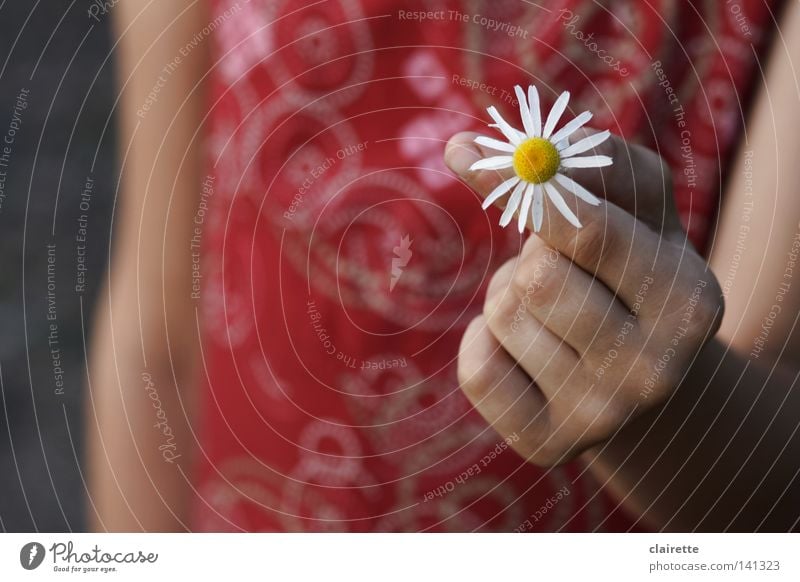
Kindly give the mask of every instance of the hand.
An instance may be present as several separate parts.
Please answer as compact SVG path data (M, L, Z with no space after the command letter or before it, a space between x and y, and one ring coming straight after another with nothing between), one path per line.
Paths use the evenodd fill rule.
M577 230L546 202L544 223L539 234L531 234L521 253L501 266L490 280L483 313L467 327L460 347L458 374L461 387L474 406L502 437L518 435L513 448L532 463L548 466L564 463L589 448L610 438L635 417L664 403L680 383L700 349L717 331L724 307L720 287L705 262L688 243L675 210L670 175L666 164L656 153L613 136L595 152L612 156L615 164L601 169L574 170L571 176L605 201L594 207L566 194L565 200L584 226ZM462 133L449 140L444 160L471 188L484 197L505 177L496 171L469 172L469 165L488 153L472 142L476 134Z

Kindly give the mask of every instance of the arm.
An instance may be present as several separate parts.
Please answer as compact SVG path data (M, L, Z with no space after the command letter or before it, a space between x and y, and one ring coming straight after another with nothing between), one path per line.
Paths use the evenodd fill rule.
M142 2L122 2L112 10L118 39L118 77L121 88L119 115L122 194L113 232L112 258L94 322L88 377L89 388L86 413L90 527L96 530L125 531L166 531L186 528L186 511L191 492L187 482L194 443L192 432L192 373L197 346L194 304L190 299L191 287L190 237L202 176L198 139L204 98L197 84L206 70L203 46L196 48L167 76L163 69L206 22L201 2ZM146 112L141 111L160 76L162 80L157 99Z
M595 451L593 467L631 506L658 525L679 529L785 530L798 527L800 516L800 486L797 476L800 466L800 391L796 385L800 366L800 333L795 329L800 311L800 271L795 264L793 275L785 276L792 244L800 233L800 198L797 194L796 153L800 147L797 79L791 56L800 54L800 10L788 9L770 56L766 76L748 124L747 143L743 143L734 164L710 264L727 294L726 313L717 336L703 351L659 420L657 412L646 416L608 445ZM776 303L780 310L766 335L761 328ZM790 288L777 300L780 284L789 282ZM649 423L654 429L646 436Z
M800 11L791 10L781 32L794 46L779 45L771 59L765 94L760 96L751 123L754 197L750 234L735 284L721 288L715 273L724 283L738 239L744 193L743 174L733 179L711 268L686 242L671 204L672 193L664 163L652 152L612 137L594 152L611 156L616 163L599 171L576 170L572 175L592 191L606 191L608 201L596 207L567 200L584 225L578 231L551 208L539 233L530 237L521 254L498 269L489 286L483 313L466 330L459 354L459 379L466 396L502 436L518 433L514 448L528 461L548 467L582 456L596 476L630 509L654 527L679 530L695 529L782 530L799 527L800 489L796 476L800 468L800 394L793 386L798 373L797 336L792 331L800 306L800 284L793 283L780 300L782 306L759 358L750 357L753 343L774 303L800 219L795 183L797 93L789 56L800 50ZM473 145L474 133L452 137L444 159L477 192L486 197L504 177L493 171L468 171L474 160L495 154ZM731 290L723 321L722 288ZM650 283L640 301L644 282Z

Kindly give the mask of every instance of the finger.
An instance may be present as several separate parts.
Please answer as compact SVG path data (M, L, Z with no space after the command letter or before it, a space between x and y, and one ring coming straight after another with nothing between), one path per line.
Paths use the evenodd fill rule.
M512 447L529 462L544 466L552 466L568 461L588 447L608 437L619 424L615 413L607 414L607 406L589 390L576 397L547 401L537 387L498 342L488 328L484 317L478 317L468 326L461 343L459 358L458 374L461 387L468 399L483 418L504 438L510 438Z
M675 205L670 167L657 153L648 148L629 142L618 136L611 134L609 138L600 144L588 150L580 155L605 155L611 157L613 161L611 165L600 168L576 168L570 171L570 177L599 197L605 198L636 217L656 231L665 233L682 232ZM574 133L570 138L573 144L599 132L596 129L582 128Z
M504 438L511 437L513 449L530 462L544 466L552 466L568 461L588 447L608 437L619 426L618 413L609 409L606 399L601 398L591 389L570 397L561 397L548 401L513 358L503 348L489 329L485 317L477 317L468 327L461 342L458 364L458 376L461 387L470 402L489 424Z
M602 412L608 396L591 385L589 380L594 372L594 363L587 367L571 347L534 317L527 313L516 293L507 293L518 273L517 262L512 259L498 270L490 285L484 312L484 317L494 337L528 375L533 378L547 401L548 417L552 433L548 438L548 450L554 455L559 447L564 450L572 450L586 439L597 438L597 429L604 430Z
M510 282L517 300L534 317L556 336L564 340L584 359L592 365L596 364L594 354L605 353L620 328L628 318L630 312L602 283L578 267L534 234L535 243L526 245Z
M600 168L574 168L569 170L569 176L597 197L607 199L642 220L657 232L672 233L682 233L672 193L672 179L669 167L663 159L650 149L626 141L618 136L612 134L605 141L584 151L580 155L604 155L612 158L613 164ZM445 149L445 161L449 168L485 198L503 181L514 176L514 171L510 168L499 171L484 170L470 171L470 166L480 159L496 156L499 151L474 143L479 134L474 132L462 132L452 136ZM579 144L582 140L599 132L593 129L582 128L570 137L573 146ZM504 209L508 197L501 195L494 204Z
M651 316L660 310L660 302L651 296L648 302L640 304L640 290L644 282L657 270L674 273L675 266L672 253L660 253L661 241L655 232L622 208L610 202L603 202L596 206L578 202L575 196L567 194L560 203L580 220L582 228L577 230L554 205L548 196L545 202L544 223L539 233L549 244L576 263L587 272L600 278L607 287L617 295L629 309L641 310L643 316ZM490 153L472 142L476 134L460 133L451 138L445 153L445 160L454 172L458 173L480 195L487 196L501 183L508 179L508 170L503 172L469 171L471 163ZM531 220L527 219L528 228L532 227ZM508 195L500 198L506 200Z
M540 441L547 436L547 424L546 400L535 384L492 335L484 318L480 316L472 321L465 332L459 349L458 368L459 383L464 393L475 408L502 437L520 436L512 446L524 457L529 458L535 452L528 448L528 443Z
M583 227L577 228L558 211L550 206L544 216L542 229L537 235L588 273L595 276L619 298L632 313L648 319L659 313L684 254L672 242L665 240L640 221L614 204L606 202L596 206L580 203L573 198L564 200L565 205L580 218ZM651 292L643 299L642 290L648 286ZM657 278L662 286L652 284Z
M573 371L581 365L578 355L559 337L547 328L527 311L524 301L517 296L513 284L518 266L518 260L512 259L503 265L495 274L489 287L484 308L484 317L494 337L528 375L535 380L541 391L549 400L556 394Z
M445 146L444 162L468 185L483 198L490 197L494 190L504 182L517 176L512 168L497 170L484 170L470 171L469 167L478 160L496 155L498 151L477 144L473 141L480 134L467 132L462 132L452 137ZM501 196L494 200L494 204L501 209L505 208L508 196Z

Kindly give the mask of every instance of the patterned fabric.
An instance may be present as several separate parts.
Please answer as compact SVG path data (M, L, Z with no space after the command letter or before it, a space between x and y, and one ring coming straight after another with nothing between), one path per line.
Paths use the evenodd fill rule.
M724 164L740 131L744 96L755 65L754 54L772 17L762 1L524 1L276 0L217 0L213 6L214 66L208 179L199 231L202 239L200 307L204 341L204 409L196 487L202 498L195 508L194 527L200 530L355 531L569 531L624 530L637 527L578 463L546 470L528 464L473 411L457 385L455 362L460 337L469 321L480 313L487 283L497 266L520 251L524 237L496 226L497 213L481 211L479 200L442 165L442 149L448 137L459 130L486 130L485 106L496 104L507 119L517 119L512 85L536 83L547 107L564 88L573 92L572 109L594 111L593 124L657 149L673 166L678 207L694 242L701 248L714 220Z

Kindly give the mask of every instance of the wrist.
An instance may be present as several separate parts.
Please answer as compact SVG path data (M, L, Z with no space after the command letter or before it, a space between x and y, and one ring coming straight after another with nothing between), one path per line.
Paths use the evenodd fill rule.
M726 367L733 365L738 356L727 347L716 335L701 348L683 375L680 383L666 401L645 410L634 410L629 421L611 438L585 451L582 456L583 460L592 463L607 463L617 465L645 450L664 449L681 429L699 402L708 391L716 388L710 383L724 361ZM647 403L643 402L639 406L643 406Z

